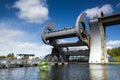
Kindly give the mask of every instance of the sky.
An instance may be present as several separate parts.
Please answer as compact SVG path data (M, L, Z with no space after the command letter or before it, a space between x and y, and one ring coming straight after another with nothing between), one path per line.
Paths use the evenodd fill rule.
M47 45L44 44L41 38L41 33L42 29L45 25L51 21L55 21L56 25L55 26L54 25L55 29L60 29L65 27L74 26L75 26L76 20L79 14L83 12L86 12L87 14L87 19L88 19L93 16L96 16L99 11L103 11L103 12L105 16L107 15L120 13L120 0L0 0L0 55L6 55L10 53L19 54L34 54L39 57L41 56L45 56L47 54L51 53L51 46ZM107 48L112 48L120 46L120 35L119 37L120 31L120 25L114 25L116 26L111 26L106 28L106 36L107 34L106 40ZM86 22L88 31L89 31L89 24L87 23ZM70 40L75 40L76 38L72 39Z

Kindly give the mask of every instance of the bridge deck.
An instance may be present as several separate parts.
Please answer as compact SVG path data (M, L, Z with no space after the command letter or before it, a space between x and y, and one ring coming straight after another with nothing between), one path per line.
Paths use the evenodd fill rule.
M89 50L73 50L75 51L70 51L64 54L67 56L67 55L72 56L89 56Z
M114 25L120 24L120 14L116 14L112 15L103 17L100 18L102 22L105 27L109 26Z
M70 42L62 43L58 43L56 44L60 47L67 47L80 46L84 46L88 45L84 42L80 41L75 41L77 42Z

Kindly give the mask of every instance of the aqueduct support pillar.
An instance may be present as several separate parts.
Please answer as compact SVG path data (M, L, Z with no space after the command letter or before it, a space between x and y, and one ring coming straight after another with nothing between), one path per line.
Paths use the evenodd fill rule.
M106 47L106 37L105 28L100 20L101 20L100 17L102 17L103 16L101 12L98 17L99 17L99 18L95 19L91 19L90 22L90 52L89 63L107 63L108 61L108 59Z

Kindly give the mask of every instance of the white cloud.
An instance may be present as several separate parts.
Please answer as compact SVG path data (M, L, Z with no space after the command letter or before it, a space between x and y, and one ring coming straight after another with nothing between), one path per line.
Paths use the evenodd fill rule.
M61 39L57 41L58 45L60 43L67 43L69 41L62 39Z
M71 50L85 50L89 48L86 46L80 46L78 47L68 47L70 51ZM58 42L58 44L61 43L66 43L73 42L77 42L75 41L68 41L64 39L60 39Z
M48 14L49 12L47 7L46 6L46 0L18 0L20 1L16 1L14 5L12 6L19 9L18 16L20 19L24 19L26 21L30 23L39 23L40 24L44 22L49 19Z
M36 54L34 55L41 57L39 56L44 56L49 53L50 53L51 47L49 46L43 45L39 45L35 43L23 42L19 42L9 41L5 41L1 43L3 44L0 46L3 53L4 52L6 54L13 52L13 53L18 54L22 53L25 54Z
M0 54L8 55L6 54L10 53L21 54L19 53L28 54L34 54L39 57L42 56L44 56L52 51L51 50L52 47L47 45L40 45L36 43L23 42L9 41L11 40L4 41L0 40L0 45L1 43L0 48Z
M88 17L96 16L101 10L104 14L109 14L113 12L113 9L111 5L110 4L106 4L106 5L101 6L103 7L97 7L99 6L88 9L86 9L85 12L86 12Z
M109 49L120 46L120 40L110 40L112 41L108 41L107 44L107 48L111 48Z
M120 3L119 3L115 6L118 8L120 8Z
M107 44L107 45L116 46L120 46L120 40L110 40L112 41L108 41Z
M27 42L27 37L29 37L33 38L31 35L26 33L26 32L20 30L10 29L5 27L7 27L11 26L6 23L0 23L0 55L6 55L10 53L21 54L19 53L28 54L34 54L39 57L42 56L44 56L52 51L51 50L52 47L47 45L42 45L38 43L32 43L28 41ZM22 39L24 40L21 40Z
M9 29L10 30L6 29L1 29L0 32L0 37L2 37L4 39L13 39L18 37L22 35L22 37L25 33L19 30L15 30Z
M108 46L107 45L107 49L112 49L114 47Z
M72 50L70 51L75 50L85 50L89 48L86 46L81 46L79 47L69 47L69 50Z

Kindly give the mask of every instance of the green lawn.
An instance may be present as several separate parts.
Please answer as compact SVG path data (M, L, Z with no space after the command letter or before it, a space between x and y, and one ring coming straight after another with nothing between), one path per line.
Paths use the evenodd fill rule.
M120 62L120 56L116 56L118 57L112 57L116 62Z

